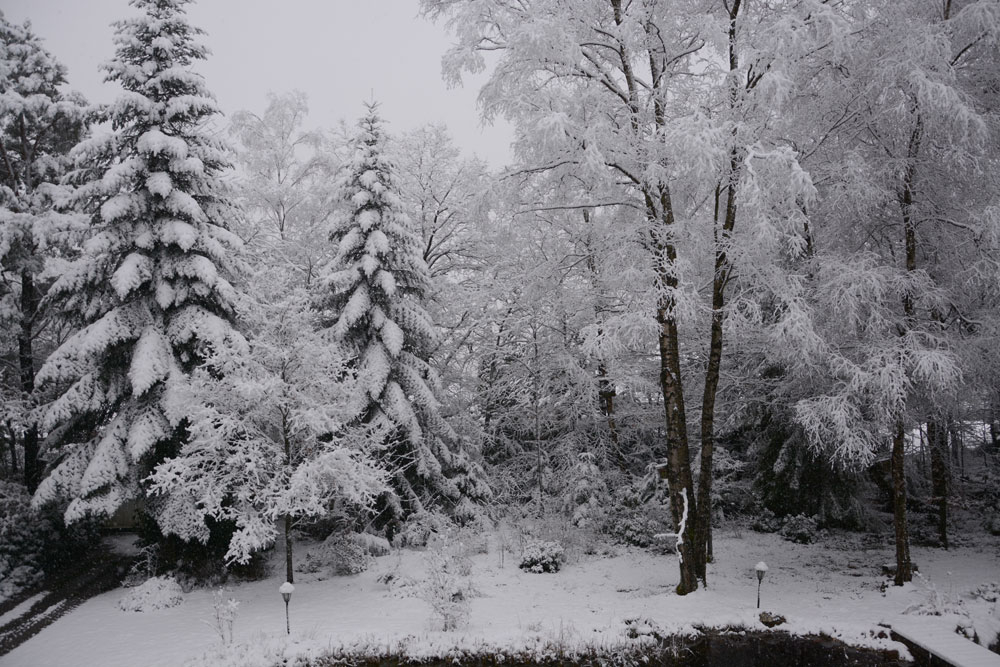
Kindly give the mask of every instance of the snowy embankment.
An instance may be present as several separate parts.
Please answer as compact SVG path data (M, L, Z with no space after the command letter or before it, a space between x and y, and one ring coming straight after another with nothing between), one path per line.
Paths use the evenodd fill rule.
M814 545L794 545L775 535L719 531L714 542L718 562L710 568L710 588L680 598L674 594L678 569L673 557L616 546L587 555L582 548L569 548L569 559L562 571L554 574L523 573L509 553L502 567L499 552L490 540L488 553L471 554L469 619L464 628L451 632L436 631L429 604L417 594L426 571L427 552L406 550L378 558L369 570L357 575L322 579L320 574L297 574L290 606L290 637L285 635L285 605L279 592L281 567L271 579L231 586L222 597L238 600L230 634L215 621L219 597L211 590L192 590L178 606L142 612L123 612L118 602L126 593L121 589L96 597L2 659L0 665L45 665L49 667L219 665L272 665L280 658L319 656L341 647L350 652L395 652L417 657L493 647L514 651L582 650L623 646L635 618L661 635L690 633L697 627L740 627L763 630L756 607L757 582L753 565L763 560L769 566L761 590L761 608L788 618L782 629L799 634L827 634L852 644L898 650L905 656L906 648L886 638L878 624L908 609L953 613L935 618L950 629L969 619L981 637L992 639L1000 628L996 598L968 596L971 590L1000 581L997 539L947 551L914 547L913 554L923 578L902 588L886 587L880 567L893 559L888 544L864 549L862 536L836 536Z

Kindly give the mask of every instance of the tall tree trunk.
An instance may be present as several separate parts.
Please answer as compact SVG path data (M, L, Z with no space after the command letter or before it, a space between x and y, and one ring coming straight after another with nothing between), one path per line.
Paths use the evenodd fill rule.
M4 438L8 443L10 458L10 473L12 477L17 475L19 465L18 461L17 444L17 438L16 431L13 426L12 422L8 421L6 425L6 437Z
M893 484L895 537L896 541L896 567L895 586L912 580L912 565L910 559L906 510L905 467L905 433L904 414L905 406L901 406L896 417L896 431L893 441L891 463ZM912 216L913 190L916 174L916 159L919 153L922 136L922 119L918 113L908 146L908 163L904 175L900 203L903 221L906 270L908 274L916 271L916 224ZM903 297L904 326L900 333L901 338L914 326L915 316L913 295L907 291Z
M21 284L20 307L21 324L18 336L20 388L25 401L34 401L34 383L35 371L33 345L35 321L39 304L39 295L34 283L34 277L30 271L25 270L21 272ZM33 493L37 487L40 480L39 455L39 442L37 426L32 420L26 423L22 442L24 482L29 493Z
M948 491L948 434L946 424L938 418L928 423L928 439L930 448L932 493L933 501L937 509L937 524L939 540L943 547L948 550L947 523Z
M628 470L628 461L621 450L615 415L614 399L617 393L614 386L609 379L609 374L607 364L604 359L600 357L597 368L599 408L604 416L609 429L609 436L613 456L618 467L623 470ZM603 331L600 327L602 322L601 287L598 279L597 268L590 240L589 229L591 218L589 210L583 209L582 213L585 223L588 227L588 236L586 237L585 248L587 252L587 264L591 279L591 284L595 293L595 298L593 307L595 320L598 326L598 336L602 335Z
M729 165L720 186L716 188L714 242L715 248L709 354L705 375L701 419L701 443L695 539L696 566L698 576L707 586L707 563L710 559L711 529L711 497L715 438L714 421L723 347L723 335L725 292L730 272L728 247L735 225L737 210L737 190L740 177L740 152L735 143L736 137L734 128L733 133L734 144L730 149ZM734 0L729 7L728 46L729 68L731 75L739 69L737 43L737 22L742 0ZM739 85L735 76L731 76L730 107L735 110L738 103ZM726 202L724 214L720 211L721 195L724 188Z
M544 517L544 492L543 459L540 419L540 406L541 380L539 376L540 362L540 355L538 341L538 329L535 325L532 330L533 344L533 375L532 404L534 409L533 432L535 445L536 463L536 482L538 497L537 509L539 518Z
M677 547L680 575L677 593L683 595L697 590L698 582L696 544L694 526L697 514L696 499L691 468L681 370L678 327L674 312L674 291L679 285L673 268L676 261L676 248L668 239L674 221L669 192L664 187L659 194L659 202L654 202L647 194L647 206L656 216L662 226L654 242L658 292L657 321L659 326L658 345L660 360L659 382L664 404L667 435L667 463L661 469L661 476L667 479L673 525L678 537Z
M291 534L292 524L292 516L289 514L284 514L284 541L285 551L286 581L290 583L294 583L293 563L293 543ZM291 455L292 457L290 431L287 415L282 411L282 436L284 448L285 462L287 466L291 469L292 464Z
M951 443L955 464L963 474L964 472L964 466L965 450L964 439L958 422L950 418L948 422L948 431L951 437Z
M287 513L284 517L284 538L285 554L286 576L286 581L290 583L294 583L293 563L293 542L291 534L292 524L292 516Z
M912 580L912 564L910 558L906 509L906 484L904 468L905 428L903 421L900 417L896 424L892 447L891 461L896 557L896 571L894 584L900 586L907 582Z
M727 250L736 219L736 189L739 176L738 154L734 148L730 157L729 176L726 186L726 208L720 232L717 227L715 241L716 247L713 283L709 354L705 374L701 419L701 444L697 507L698 513L695 527L698 576L707 585L707 563L710 559L711 527L711 497L713 474L714 440L714 421L723 347L723 336L725 293L730 271ZM720 217L719 209L721 190L716 188L716 222Z
M989 428L990 434L990 444L993 454L1000 453L1000 415L1000 411L994 409L991 415Z

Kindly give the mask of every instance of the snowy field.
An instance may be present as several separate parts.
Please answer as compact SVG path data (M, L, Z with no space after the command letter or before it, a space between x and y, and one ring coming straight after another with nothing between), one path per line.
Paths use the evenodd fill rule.
M854 644L895 649L908 656L903 646L879 636L878 624L910 608L912 613L944 611L939 623L948 628L971 623L981 637L995 637L1000 628L995 586L1000 580L1000 539L988 538L949 551L912 547L922 577L902 588L886 587L880 566L893 560L891 547L858 535L835 535L812 545L796 545L771 534L720 528L714 540L718 563L710 567L710 587L682 598L673 594L678 568L673 556L624 547L595 547L570 546L564 570L550 575L519 571L516 559L507 553L502 568L496 538L486 540L487 553L472 553L469 581L474 590L468 626L453 632L436 631L429 605L417 593L425 574L428 551L404 550L378 558L368 572L324 579L316 574L298 574L290 606L291 635L285 636L285 607L279 593L282 553L275 554L275 574L270 579L228 587L223 597L239 600L229 647L214 626L213 590L187 592L179 605L154 611L124 612L118 603L127 592L121 588L90 600L0 660L2 667L171 667L179 665L272 665L281 657L318 655L332 647L400 647L411 655L431 655L453 647L498 646L516 649L555 644L569 647L614 646L625 641L626 619L645 618L662 633L686 632L697 626L736 626L764 629L757 618L755 564L763 560L770 566L762 586L762 608L788 617L784 628L796 633L825 633ZM992 582L993 601L970 595L971 590ZM381 582L392 572L395 587Z

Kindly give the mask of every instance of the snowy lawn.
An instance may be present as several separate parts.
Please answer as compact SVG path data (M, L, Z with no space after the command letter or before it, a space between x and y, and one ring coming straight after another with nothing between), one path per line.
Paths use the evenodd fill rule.
M240 601L233 625L233 645L223 650L225 630L216 629L212 589L187 592L178 606L143 612L123 612L118 603L127 592L122 588L89 601L0 660L2 666L105 667L219 665L226 654L233 665L271 664L266 656L309 656L337 646L401 648L412 655L427 655L453 647L500 646L515 650L544 644L608 647L625 641L625 619L646 618L663 633L682 633L696 626L740 626L763 630L757 617L755 563L765 561L769 568L762 587L762 609L788 617L784 628L795 633L825 633L851 643L906 651L901 645L878 637L880 623L916 605L957 614L936 617L948 629L969 617L986 644L1000 631L997 603L966 595L971 589L1000 580L999 541L994 537L949 551L912 547L923 579L902 588L885 587L880 565L893 561L889 544L863 549L864 537L840 534L813 545L794 545L777 536L721 529L714 538L717 563L710 567L710 588L682 598L673 594L678 569L674 557L621 547L608 547L603 554L584 555L579 547L568 549L567 565L555 575L519 571L516 558L507 553L502 569L495 540L486 554L471 554L473 589L468 626L456 632L435 631L429 604L415 594L426 569L426 552L406 550L378 558L370 570L357 575L322 579L318 574L297 574L290 606L291 637L285 636L285 607L278 590L284 569L277 565L272 579L232 586L223 597ZM390 571L401 584L391 587L377 579Z

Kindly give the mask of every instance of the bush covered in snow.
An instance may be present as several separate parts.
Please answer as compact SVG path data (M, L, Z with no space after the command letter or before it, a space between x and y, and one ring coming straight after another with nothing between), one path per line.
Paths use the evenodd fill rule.
M571 517L572 525L579 527L585 527L601 523L606 513L607 501L606 483L594 454L590 452L580 452L568 473L569 483L564 491L561 501L563 512Z
M391 546L388 540L383 537L367 533L349 533L346 538L353 542L363 549L369 554L376 557L386 555L391 552Z
M394 543L401 547L425 547L434 536L446 533L452 526L451 522L442 515L430 512L419 512L409 517L394 538Z
M183 600L183 592L181 586L173 576L159 576L150 578L144 583L128 590L118 603L122 611L141 612L150 611L172 607L180 604Z
M802 514L777 517L769 509L763 509L751 524L751 528L756 532L767 533L777 533L787 540L798 544L809 544L814 542L820 534L817 518Z
M818 526L815 518L801 515L787 517L778 533L785 539L800 544L809 544L814 542L818 535Z
M665 532L665 526L661 523L637 513L631 513L623 515L618 515L618 520L608 522L608 532L617 543L646 548L651 546L656 542L655 535Z
M303 571L311 573L324 572L336 575L353 575L367 570L373 560L366 543L363 547L352 535L335 534L328 537L323 543L307 552L305 560L302 567Z
M558 572L565 561L565 553L563 548L558 542L532 540L526 544L520 561L519 568L528 572L543 573L551 573Z
M636 483L624 486L616 494L614 505L606 518L603 529L616 543L643 548L662 547L666 544L663 540L657 540L656 535L673 531L669 513L669 502L663 489L655 486L651 479L644 479Z
M782 520L778 517L770 510L765 508L756 516L751 524L751 529L757 532L764 533L776 533L782 528Z
M69 527L65 526L59 510L48 506L40 511L32 510L30 496L22 484L0 480L0 600L9 597L24 589L40 582L45 572L59 568L76 560L84 551L98 542L95 522L81 521Z

